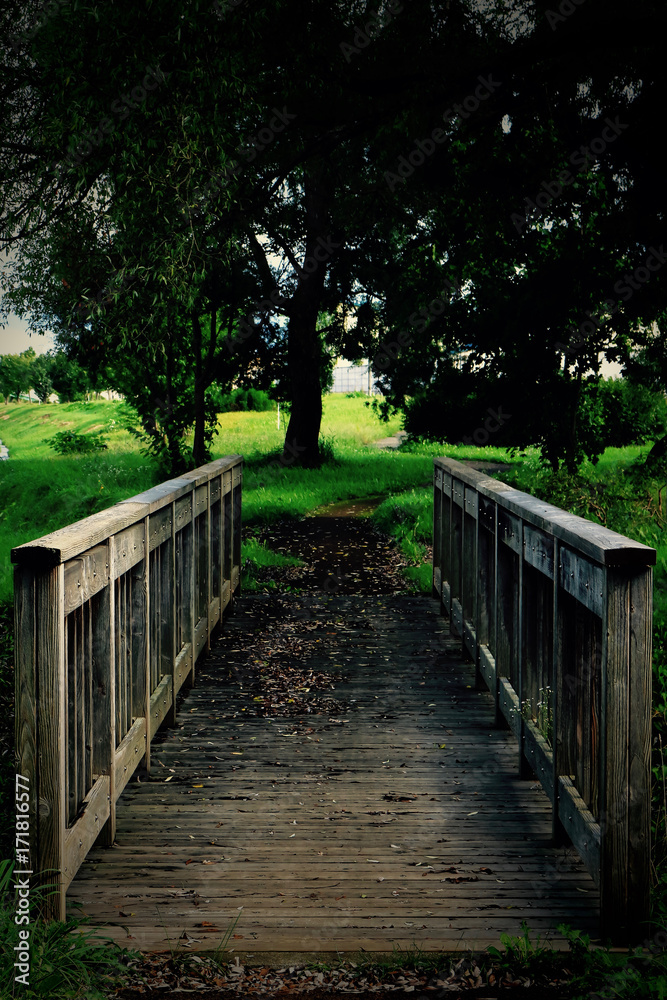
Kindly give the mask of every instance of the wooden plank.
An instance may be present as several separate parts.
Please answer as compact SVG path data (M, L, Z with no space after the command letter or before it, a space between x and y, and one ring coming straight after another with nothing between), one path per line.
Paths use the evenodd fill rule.
M151 627L149 552L150 526L149 517L145 518L143 527L144 533L144 560L135 570L132 587L133 598L132 621L133 675L133 701L132 722L142 717L147 728L150 711L151 679L150 663L151 659ZM146 740L144 762L147 772L151 770L150 742Z
M480 494L495 500L507 510L545 532L557 538L603 565L634 565L639 566L656 565L656 551L651 548L578 516L568 514L560 509L469 468L454 460L437 458L435 462L444 472L448 472L462 482L474 487Z
M96 701L96 734L99 734L93 764L95 772L109 775L109 813L100 835L100 842L106 846L112 846L116 834L115 779L114 762L117 738L116 729L116 692L117 688L116 673L116 625L115 584L111 583L102 593L97 615L94 642L95 657L93 682L99 692ZM114 554L114 537L108 539L108 564L113 566Z
M605 589L605 571L603 567L596 565L578 553L572 551L563 545L560 549L559 564L559 583L563 590L572 596L590 611L601 617L603 612Z
M171 675L164 677L151 697L150 714L150 739L152 740L159 727L166 717L169 710L173 703L172 691L173 691Z
M63 873L65 887L69 886L91 848L97 839L104 824L108 820L110 807L109 775L101 775L88 793L83 803L84 811L73 827L66 831L64 843L64 866Z
M498 702L499 708L502 714L516 738L520 740L521 724L520 703L516 693L508 679L505 677L498 677Z
M86 602L109 583L109 568L107 562L107 545L100 545L92 548L66 563L64 579L65 593L64 603L65 615L69 613Z
M465 486L464 503L465 512L476 520L478 518L479 496L476 490L473 488Z
M632 577L627 573L609 570L607 574L606 629L606 647L603 651L602 702L602 720L604 753L600 800L601 853L601 896L604 930L615 941L634 942L640 935L640 923L631 923L631 918L648 917L648 827L648 773L650 698L651 686L647 654L650 650L650 599L646 575ZM639 718L630 722L631 700ZM630 785L631 764L635 786ZM633 868L629 865L632 845ZM631 881L631 870L636 882Z
M40 570L61 564L102 543L111 535L134 523L144 516L144 507L140 504L133 504L127 501L58 530L33 541L12 549L11 557L13 563L30 564Z
M114 556L114 563L112 567L112 579L118 578L144 559L145 553L145 538L144 519L142 521L120 532L115 535Z
M488 646L483 644L479 648L479 665L480 673L489 690L495 699L496 695L496 677L495 660Z
M524 725L524 753L529 764L550 800L553 801L554 792L553 755L549 744L531 720L525 720Z
M642 572L632 576L630 584L629 685L628 716L628 782L629 790L628 813L628 857L629 905L628 923L632 928L641 926L649 913L650 870L651 757L652 679L651 657L652 653L652 603L653 587L652 570L648 568Z
M172 534L170 542L166 543L161 567L160 618L162 625L163 655L158 677L172 675L172 692L179 691L183 681L181 676L183 661L179 660L180 640L178 633L177 581L176 551L177 545L175 501L171 507L171 518ZM176 700L174 695L168 712L167 723L170 727L175 725ZM149 746L154 732L152 721L148 738Z
M38 814L38 739L37 716L37 664L36 641L37 615L35 574L31 568L17 566L14 571L14 633L15 637L14 654L15 684L15 748L17 760L17 773L23 780L16 779L16 791L21 802L29 805L26 814L29 824L29 836L25 838L24 848L29 850L29 863L22 867L38 871L38 859L39 833L36 818Z
M172 532L172 523L173 511L172 504L169 505L151 514L149 518L149 549L151 552L171 538Z
M539 571L551 579L554 579L554 538L526 524L524 528L523 557L526 563Z
M195 627L194 636L195 660L207 646L208 634L208 622L205 617L200 619Z
M181 497L175 502L175 524L177 532L181 531L186 525L191 525L193 514L192 494L189 493Z
M464 508L465 494L465 486L464 482L456 478L452 478L451 493L452 503L462 509Z
M462 636L463 628L463 610L460 601L457 599L453 599L451 603L451 628L453 633L458 636Z
M559 793L558 797L559 807L559 819L568 836L582 858L597 885L600 881L601 859L601 827L586 805L570 777L561 775L558 779ZM603 926L607 922L603 914Z
M192 648L189 642L180 651L174 660L173 679L172 691L179 692L189 673L191 668L192 656ZM169 726L176 723L169 722Z
M39 574L35 582L37 675L38 702L37 707L39 770L38 787L39 845L40 871L49 870L48 881L58 886L58 891L45 897L44 906L49 915L61 920L65 917L64 844L66 821L66 747L64 742L66 727L66 689L64 635L64 567L62 565Z
M54 566L72 559L86 550L102 543L109 537L140 521L145 517L181 498L192 491L193 481L203 483L228 469L238 477L242 462L241 456L234 455L218 460L179 478L169 481L119 503L113 507L71 524L33 541L12 549L12 563L30 563L40 568Z
M245 669L242 642L253 622L248 607L266 608L259 598L244 598L181 706L178 733L165 732L154 745L153 781L128 785L120 802L118 844L112 853L95 848L70 887L70 895L93 918L93 925L123 923L138 942L157 925L162 939L177 940L185 926L194 938L204 933L193 924L207 922L219 928L221 916L244 906L235 943L277 941L292 948L305 934L322 938L333 951L374 934L389 948L427 942L437 952L449 933L467 947L480 934L519 933L522 918L534 929L571 923L595 933L597 894L576 853L550 847L551 808L538 784L516 779L516 744L511 733L493 728L492 696L473 688L474 668L456 656L458 643L445 635L437 601L359 597L356 603L318 595L296 599L318 644L304 663L321 670L328 663L344 663L347 680L336 682L335 697L349 704L348 724L329 722L329 712L270 720L252 714L252 693L234 679ZM330 628L345 615L356 624L350 630ZM263 617L256 622L270 632L280 621Z
M132 726L121 742L114 755L114 793L117 800L146 753L146 719L138 718L133 722Z
M241 595L241 575L240 571L241 563L242 531L242 465L237 465L232 469L234 486L233 493L233 538L232 559L233 563L232 570L232 590L237 597Z
M499 539L509 548L514 552L518 553L522 553L522 523L520 519L499 506L497 513L497 529Z

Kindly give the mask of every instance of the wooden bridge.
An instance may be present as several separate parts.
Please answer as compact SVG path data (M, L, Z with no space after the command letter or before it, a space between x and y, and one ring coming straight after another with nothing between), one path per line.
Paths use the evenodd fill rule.
M563 943L555 927L564 922L621 944L645 937L649 887L651 570L655 551L442 458L434 462L434 597L291 595L289 620L264 596L239 600L241 458L233 455L13 551L16 568L17 768L31 786L31 868L47 881L59 872L51 913L63 917L68 898L123 944L147 949L214 948L238 916L229 945L244 954L386 951L415 944L426 950L484 947L522 923ZM255 711L247 659L253 640L287 629L315 676L336 675L334 701L269 721ZM232 601L238 611L213 633Z

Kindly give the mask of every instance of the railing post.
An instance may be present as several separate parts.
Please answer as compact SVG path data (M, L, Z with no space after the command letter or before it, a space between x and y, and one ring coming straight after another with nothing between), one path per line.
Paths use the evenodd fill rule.
M150 637L150 558L149 554L150 544L149 517L145 516L144 521L144 560L134 568L132 592L133 598L133 620L132 624L133 646L133 666L136 672L133 678L133 718L144 717L146 726L146 746L144 760L146 770L150 773L150 687L150 658L151 654Z
M21 866L24 870L37 872L39 859L38 800L38 783L39 777L38 756L37 704L36 613L36 576L31 566L16 566L14 573L15 680L15 743L17 762L17 772L25 781L21 782L20 792L29 791L29 810L25 815L29 821L28 836L23 838L25 845L29 845L29 862Z
M115 771L116 729L116 633L115 582L113 570L115 559L115 539L112 534L107 543L108 585L103 589L100 613L94 639L94 675L102 697L96 700L96 732L98 736L100 774L109 774L109 816L100 834L100 842L105 846L111 846L115 840L116 828Z
M233 492L232 503L233 510L232 583L232 590L235 596L239 597L241 593L241 553L242 531L241 515L242 511L242 466L236 466L232 471Z
M191 644L191 659L189 681L190 686L194 686L195 680L196 646L196 585L197 581L195 572L197 555L196 510L196 486L193 481L190 492L191 510L190 543L189 560L184 571L184 575L187 579L187 594L184 599L189 605L189 640ZM173 697L174 704L177 699Z
M206 642L206 649L210 652L211 646L211 634L212 630L211 621L212 581L212 560L211 515L211 483L209 479L206 488L206 577L207 582L206 587L206 607L205 611L207 635Z
M434 493L433 516L432 565L433 569L432 588L432 595L440 600L442 591L441 568L441 557L442 507L443 498L442 487L442 469L436 465L434 469Z
M38 700L37 709L39 777L38 790L39 842L40 868L46 875L45 883L57 886L57 891L45 897L45 913L59 920L65 920L65 866L64 843L66 823L65 791L66 787L66 687L64 645L64 568L61 564L52 569L39 573L36 582L36 643Z
M563 638L560 623L560 599L559 584L560 540L554 538L552 613L553 630L552 639L552 662L551 691L552 721L552 777L553 787L552 810L552 840L557 847L567 842L567 836L559 817L560 798L559 773L559 751L561 727L560 722L560 707L562 699L559 690L563 671L559 667L562 661Z
M172 700L165 719L167 726L172 727L176 725L176 693L178 689L177 659L178 647L177 591L176 564L176 502L172 501L170 505L171 513L171 539L168 549L168 557L160 561L161 580L160 585L160 607L159 612L162 626L168 621L168 626L166 630L169 647L168 651L169 667L172 678ZM151 739L151 731L149 726L148 739Z
M649 893L650 810L650 753L652 572L649 566L637 571L608 568L605 618L603 622L602 706L602 741L600 789L601 873L601 910L603 935L612 935L614 943L640 940L647 933L640 923L648 911Z

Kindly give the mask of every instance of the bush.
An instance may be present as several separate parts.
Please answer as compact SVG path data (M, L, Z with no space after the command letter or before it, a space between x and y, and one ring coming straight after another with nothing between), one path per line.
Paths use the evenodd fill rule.
M59 455L88 454L107 450L107 443L100 432L85 435L70 431L63 431L58 433L47 442Z
M532 382L525 378L500 376L492 379L487 372L461 371L446 365L440 369L432 382L417 392L405 405L405 429L415 437L448 442L523 448L533 445L540 447L544 461L556 469L562 461L572 473L587 456L594 463L606 448L642 443L662 436L667 430L667 404L664 394L625 379L600 379L592 377L579 382L561 372L548 374Z
M211 401L218 413L236 411L253 411L262 412L276 409L276 404L265 391L252 388L245 389L238 388L227 394L222 394L217 386L212 386L207 391Z
M71 917L65 922L56 921L46 922L33 914L40 907L49 889L31 887L30 899L33 918L29 926L30 958L29 986L16 982L15 975L16 950L19 944L19 926L15 923L16 906L13 878L13 862L6 860L0 862L0 996L7 998L14 996L29 1000L51 997L60 1000L104 1000L111 990L121 986L125 977L127 961L137 954L125 951L111 941L97 937L92 928L86 928L87 918Z

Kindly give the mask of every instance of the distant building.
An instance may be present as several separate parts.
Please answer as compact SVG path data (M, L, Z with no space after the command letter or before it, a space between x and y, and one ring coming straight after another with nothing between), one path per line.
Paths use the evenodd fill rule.
M368 395L380 394L380 389L376 381L368 361L364 361L357 366L339 358L333 371L333 384L330 392L337 393L362 392Z

